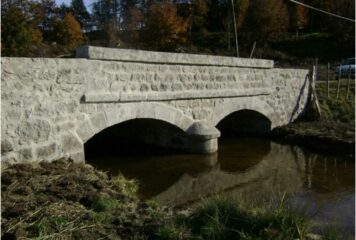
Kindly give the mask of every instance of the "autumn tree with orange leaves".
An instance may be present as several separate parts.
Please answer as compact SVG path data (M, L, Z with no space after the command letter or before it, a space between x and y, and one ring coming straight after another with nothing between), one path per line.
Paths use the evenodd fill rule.
M185 43L187 40L187 32L189 23L189 19L183 19L179 17L178 18L176 6L173 4L166 3L164 4L152 4L145 18L145 26L142 32L142 40L154 49L163 50L172 50L179 44Z
M55 22L54 25L55 39L57 39L59 44L61 44L66 50L71 51L73 50L85 41L84 35L81 31L80 25L79 23L74 17L71 13L67 13L62 20Z
M295 4L296 5L292 5L289 12L290 18L290 22L291 30L293 30L295 31L297 36L299 35L299 31L304 29L308 24L309 22L309 10L305 7L304 6Z
M139 34L143 25L144 18L144 14L142 10L137 7L133 6L129 8L127 15L126 27L127 39L125 39L131 43L131 45L137 45L140 41L140 34Z
M283 35L287 33L289 26L289 17L287 7L283 0L256 0L250 2L249 7L245 21L243 29L248 40L252 42L254 41L266 43L270 41L275 40L279 38Z

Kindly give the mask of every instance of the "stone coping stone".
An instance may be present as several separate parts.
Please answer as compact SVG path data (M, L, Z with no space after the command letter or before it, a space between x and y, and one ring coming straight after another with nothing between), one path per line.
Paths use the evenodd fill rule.
M243 58L220 56L205 55L193 54L177 53L159 52L139 50L100 47L88 46L82 46L76 49L76 58L83 58L99 60L121 61L134 62L169 64L197 65L210 66L223 66L236 67L259 68L267 68L265 69L273 68L274 64L274 60L255 59Z

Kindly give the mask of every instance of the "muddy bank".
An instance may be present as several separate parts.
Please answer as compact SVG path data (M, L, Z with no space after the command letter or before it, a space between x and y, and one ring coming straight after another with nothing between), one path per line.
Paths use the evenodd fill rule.
M101 172L86 164L78 164L65 160L60 160L52 163L42 162L38 164L17 164L2 170L1 181L2 179L1 191L2 203L1 207L2 215L2 222L1 229L2 239L16 239L25 238L52 239L125 239L140 238L140 236L150 236L155 230L169 215L168 211L152 204L140 202L136 196L137 183L125 179L121 176L112 178L105 173Z
M319 121L301 122L293 123L280 127L274 129L271 134L272 139L277 142L295 145L308 148L315 151L319 151L337 154L355 155L355 127L353 123L347 122L348 123L331 120L321 120Z

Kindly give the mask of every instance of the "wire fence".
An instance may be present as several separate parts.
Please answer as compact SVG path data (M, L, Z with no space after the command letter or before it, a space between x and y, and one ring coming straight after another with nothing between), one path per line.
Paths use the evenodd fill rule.
M314 65L315 67L315 75L314 73L315 80L315 84L318 86L322 85L326 85L326 96L329 100L329 98L335 98L337 99L342 98L346 98L346 100L353 100L355 92L355 64L350 63L346 64L341 63L339 64L329 64L331 63L323 64L318 64L317 58Z

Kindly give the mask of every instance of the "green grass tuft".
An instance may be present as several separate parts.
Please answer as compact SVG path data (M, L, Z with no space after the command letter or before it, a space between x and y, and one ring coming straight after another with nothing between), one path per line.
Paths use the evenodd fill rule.
M111 179L111 183L113 184L113 187L115 187L125 195L130 197L135 198L137 197L138 187L139 187L137 181L133 179L129 180L124 177L124 176L120 174L121 175L116 176Z
M95 199L94 199L91 206L92 209L97 212L102 212L110 210L118 207L122 205L122 203L118 200L114 198L108 197L99 197Z
M281 239L285 240L298 238L304 240L309 228L309 224L301 213L287 205L282 199L279 204L272 204L262 207L251 205L239 199L232 199L221 197L214 197L207 199L193 210L194 211L185 218L176 219L160 230L158 234L159 239L182 239L177 237L186 234L186 237L190 232L190 236L184 239L206 239L210 240L239 239Z

